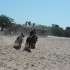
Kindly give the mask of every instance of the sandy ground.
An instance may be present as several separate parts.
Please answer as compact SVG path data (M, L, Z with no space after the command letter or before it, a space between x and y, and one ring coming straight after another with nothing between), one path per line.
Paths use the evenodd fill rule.
M57 37L51 37L51 36L44 38L39 38L37 43L36 45L36 49L32 49L31 51L33 52L29 53L25 51L23 51L24 46L26 38L24 38L24 41L20 50L17 50L13 48L14 42L17 36L0 36L0 70L70 70L70 38L66 38L60 37L61 38Z

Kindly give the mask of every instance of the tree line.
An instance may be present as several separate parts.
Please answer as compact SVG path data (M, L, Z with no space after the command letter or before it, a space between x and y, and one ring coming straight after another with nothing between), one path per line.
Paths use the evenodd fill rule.
M23 25L19 24L15 24L17 23L14 21L15 20L5 15L0 15L0 27L2 32L4 28L7 29L5 28L15 27L13 26L18 26L23 27L21 26L32 27L37 28L45 30L48 30L48 32L51 32L51 35L63 37L70 37L70 27L67 27L64 29L58 25L56 24L52 24L52 26L48 27L50 26L40 25L36 25L36 23L32 23L31 21L26 21Z
M64 30L62 27L58 27L60 26L56 24L52 24L51 31L54 36L66 37L70 37L70 27L66 27Z

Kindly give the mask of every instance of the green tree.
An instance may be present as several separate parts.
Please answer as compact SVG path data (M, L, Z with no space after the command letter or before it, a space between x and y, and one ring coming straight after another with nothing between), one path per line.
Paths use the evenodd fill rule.
M42 25L36 25L35 27L39 29L43 29L44 30L45 29L46 31L47 27L48 26Z
M29 20L28 25L31 26L31 21L30 22Z
M26 27L28 23L28 22L27 20L25 23Z
M32 26L34 27L36 24L37 23L33 23Z
M52 27L57 28L59 28L59 25L55 24L52 24Z
M11 27L14 23L14 19L11 18L6 16L7 15L0 15L0 26L2 31L4 28Z
M70 37L70 27L66 27L65 31L65 35L66 37Z
M64 36L64 32L63 28L59 27L60 26L56 24L52 24L51 30L52 34L52 35L57 36Z

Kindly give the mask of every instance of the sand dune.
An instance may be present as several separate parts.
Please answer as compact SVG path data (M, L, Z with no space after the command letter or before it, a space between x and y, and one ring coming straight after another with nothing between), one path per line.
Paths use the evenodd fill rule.
M70 70L70 38L66 38L60 37L61 38L57 37L52 37L48 36L47 38L41 38L41 37L39 38L37 43L36 45L36 49L32 49L31 51L33 52L29 53L25 51L23 51L24 46L26 38L24 38L24 43L23 41L22 48L20 50L16 50L13 48L14 42L17 36L0 36L0 70Z

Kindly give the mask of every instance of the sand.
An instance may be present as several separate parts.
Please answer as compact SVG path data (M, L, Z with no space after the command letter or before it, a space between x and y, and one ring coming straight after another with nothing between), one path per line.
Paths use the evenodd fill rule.
M36 48L31 50L31 53L29 53L25 51L23 51L23 50L25 43L26 38L24 38L24 41L20 50L17 50L13 48L14 42L17 36L4 36L0 35L0 70L70 70L70 38L58 37L56 37L50 36L42 38L40 36L36 45Z

